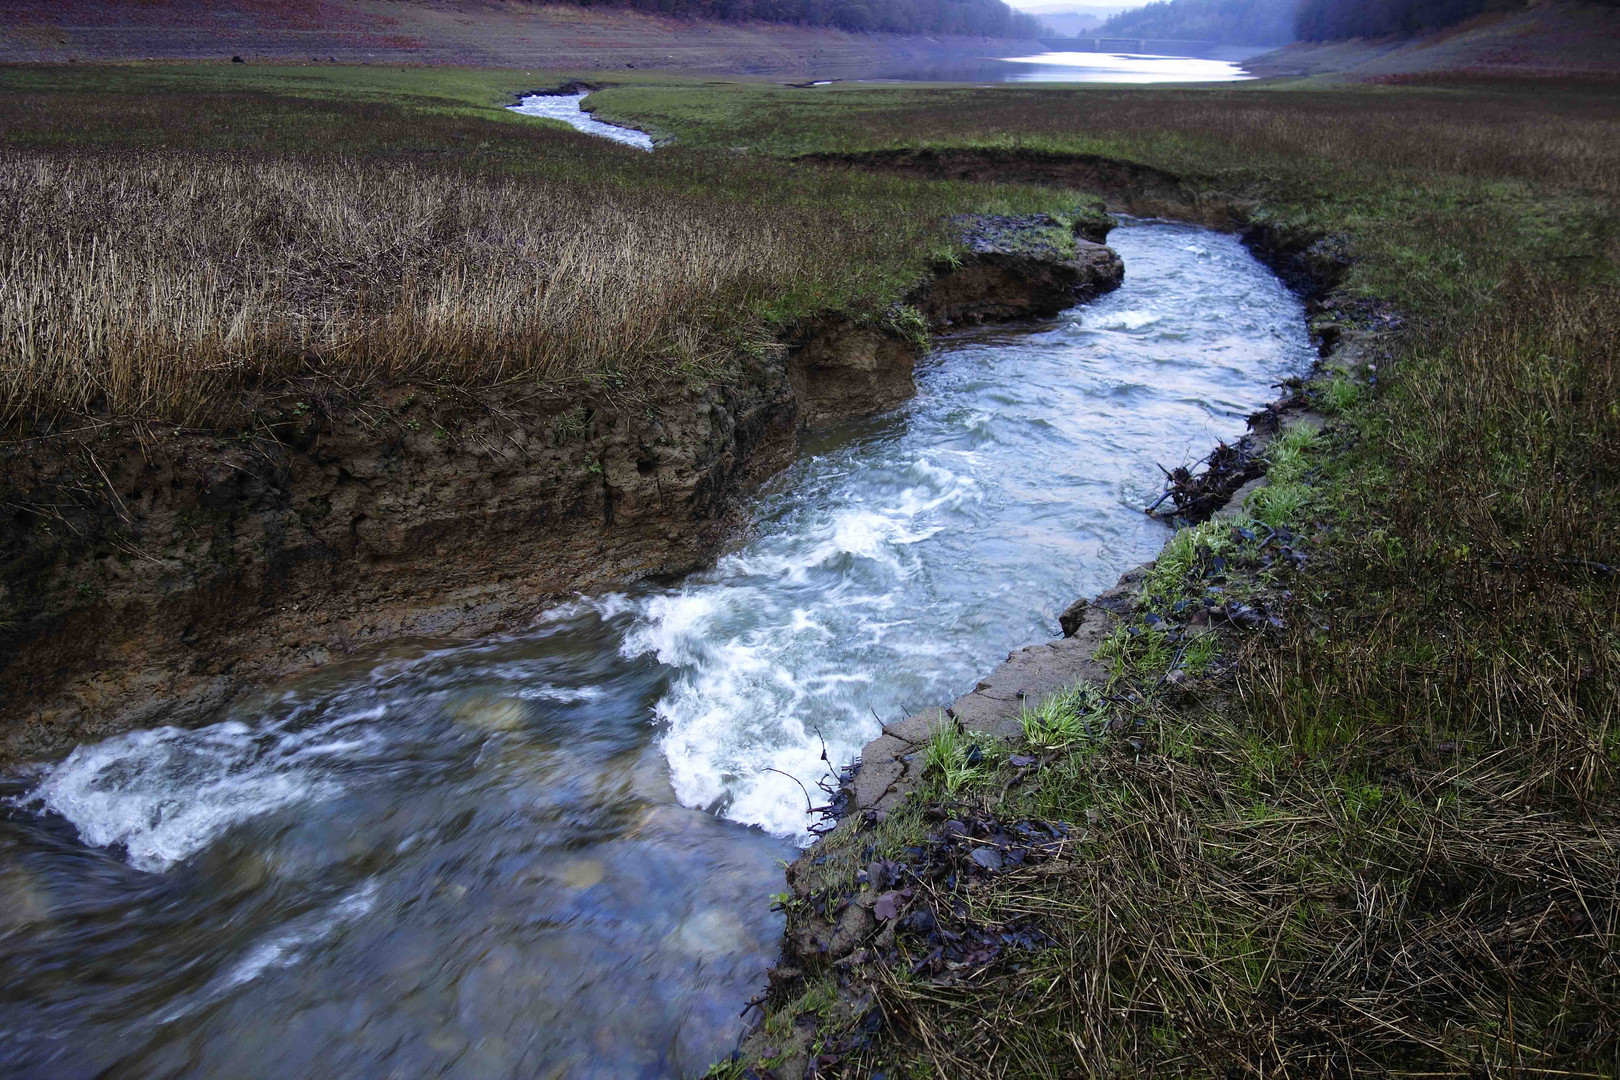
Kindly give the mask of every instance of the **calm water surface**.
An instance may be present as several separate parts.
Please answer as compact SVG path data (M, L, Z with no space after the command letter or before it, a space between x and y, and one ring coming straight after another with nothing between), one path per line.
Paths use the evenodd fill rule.
M761 987L782 927L767 905L806 828L803 793L777 767L812 787L823 772L821 738L835 761L849 758L886 718L957 695L1012 648L1055 633L1055 611L1155 553L1166 533L1139 511L1156 494L1157 463L1197 457L1311 359L1299 302L1232 239L1191 227L1136 223L1113 234L1128 271L1121 290L1036 328L982 330L946 339L919 373L919 395L893 414L824 434L753 504L754 533L714 567L674 586L579 598L523 633L471 644L410 643L245 701L209 728L134 731L0 780L0 971L0 1075L30 1077L658 1077L697 1073L734 1045L742 1003Z
M1031 56L1006 59L1007 63L1021 66L1005 72L1002 82L1056 82L1145 83L1218 82L1240 81L1252 78L1239 64L1223 60L1189 57L1089 52L1050 52Z
M1228 82L1253 78L1236 59L1266 50L1232 47L1213 50L1224 55L1203 57L1105 52L1049 52L1023 57L981 59L976 62L953 61L929 65L905 64L878 67L855 77L876 80L987 83L1035 82L1135 84Z

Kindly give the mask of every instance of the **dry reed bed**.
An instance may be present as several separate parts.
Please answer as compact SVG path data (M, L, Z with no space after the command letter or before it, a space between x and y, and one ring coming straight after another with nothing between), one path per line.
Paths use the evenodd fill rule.
M13 238L0 249L0 418L65 412L197 417L218 394L310 370L346 381L413 378L471 382L522 376L557 383L583 376L674 370L744 333L757 303L823 273L839 237L809 215L741 216L728 204L674 194L532 179L503 179L411 165L341 161L249 161L156 153L70 156L16 151L0 154L0 233Z

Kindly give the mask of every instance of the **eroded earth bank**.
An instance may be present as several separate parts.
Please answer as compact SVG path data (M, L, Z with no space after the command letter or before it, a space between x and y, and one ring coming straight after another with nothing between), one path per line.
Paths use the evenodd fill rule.
M861 325L833 311L782 331L777 348L736 360L730 372L699 387L673 383L636 398L601 390L559 400L513 385L474 394L411 385L361 397L317 385L262 394L237 432L190 432L137 424L91 424L0 450L0 611L1 760L32 759L135 726L194 723L217 713L245 689L405 635L481 635L519 624L558 596L689 571L711 559L741 525L737 500L792 459L801 433L887 409L910 396L922 329L1052 314L1118 283L1124 271L1095 215L1081 215L1074 247L1050 242L1056 219L963 221L970 253L917 287L904 318Z
M58 925L17 958L29 1004L16 1035L74 1026L74 1048L22 1038L17 1065L153 1064L183 1053L196 1069L252 1070L254 1047L235 1035L273 1015L304 1028L309 1068L558 1063L617 1076L608 1061L690 1073L734 1044L738 988L756 986L781 941L782 921L762 901L809 821L791 775L816 776L816 738L835 764L859 754L851 827L901 799L931 712L914 710L1056 620L1052 602L1155 549L1169 530L1143 516L1157 454L1196 456L1189 434L1232 430L1275 379L1310 362L1299 302L1233 239L1188 226L1134 223L1122 245L1138 282L1089 309L1074 304L1118 287L1125 268L1089 213L1072 245L1066 219L962 218L963 254L910 294L910 308L864 326L831 312L796 327L707 389L673 386L645 399L557 403L509 391L472 398L411 386L364 400L290 389L243 438L113 428L74 431L11 456L7 553L19 648L7 665L8 757L33 760L81 748L0 791L50 813L12 838L25 855L4 884L24 925ZM1084 674L1108 604L1066 612L1067 640L1024 650L952 709L953 723L995 729L1033 693ZM806 970L843 960L878 929L868 902L854 902L824 928L791 916L779 992ZM66 957L131 956L115 979L50 980ZM923 379L927 408L893 410L913 395L923 325L952 360ZM1247 246L1279 267L1297 266L1305 246L1253 230ZM861 754L869 711L904 717ZM146 1040L121 1049L85 1008ZM1076 525L1074 507L1098 503L1114 525ZM789 871L790 889L807 890L815 848ZM798 456L762 504L750 493ZM975 325L1063 315L1005 331ZM796 731L797 701L819 702Z

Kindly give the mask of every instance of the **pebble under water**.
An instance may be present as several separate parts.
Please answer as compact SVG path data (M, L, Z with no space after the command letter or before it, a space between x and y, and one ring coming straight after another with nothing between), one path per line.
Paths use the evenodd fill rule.
M1189 226L1132 222L1110 237L1128 268L1122 289L1050 322L946 336L919 370L918 396L891 414L817 435L793 466L753 500L751 535L714 567L672 586L638 588L563 604L526 632L472 643L409 642L237 703L223 721L201 729L150 728L79 747L64 759L0 778L0 1073L20 1077L654 1077L695 1074L730 1050L778 947L782 921L768 909L808 824L803 791L824 774L822 739L834 763L850 759L884 720L952 699L1015 647L1055 635L1057 611L1154 555L1168 533L1140 511L1159 491L1157 467L1200 457L1312 359L1300 302L1232 238Z

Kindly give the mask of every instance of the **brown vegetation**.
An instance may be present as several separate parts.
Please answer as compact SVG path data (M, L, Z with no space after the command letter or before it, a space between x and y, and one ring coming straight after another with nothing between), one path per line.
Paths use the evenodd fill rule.
M743 220L721 203L669 195L657 201L618 190L462 175L397 164L210 160L159 154L80 157L12 152L0 159L0 230L17 239L0 252L0 406L9 418L61 409L195 419L222 394L311 371L347 384L414 379L487 382L524 376L553 382L696 364L765 296L793 289L827 253L828 237L802 220Z

